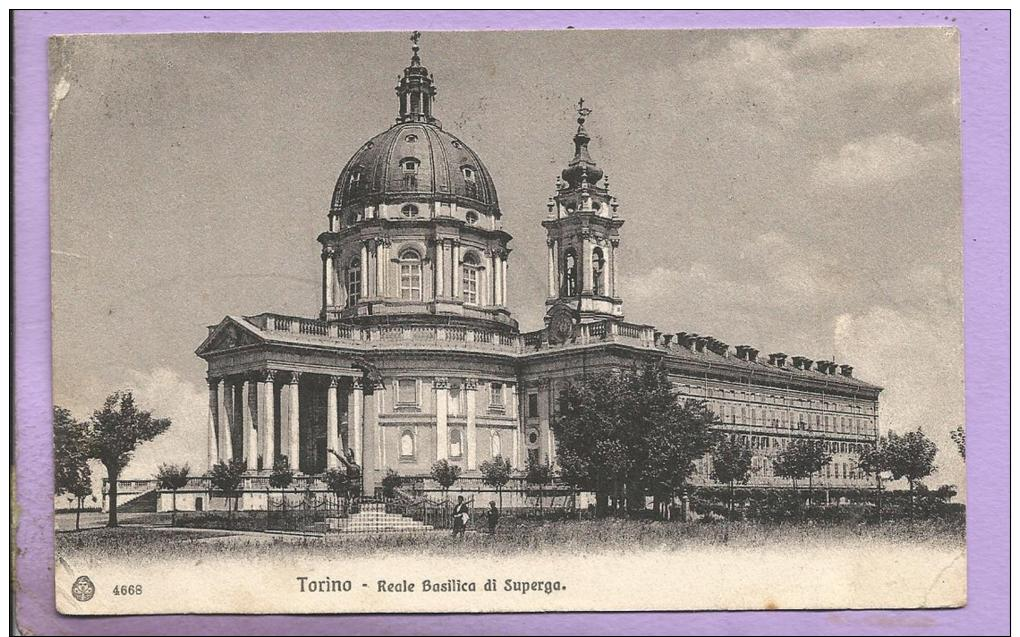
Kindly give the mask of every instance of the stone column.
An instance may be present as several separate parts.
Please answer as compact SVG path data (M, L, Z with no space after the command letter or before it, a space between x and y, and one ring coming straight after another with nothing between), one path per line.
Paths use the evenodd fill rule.
M548 253L548 294L550 298L558 297L557 280L557 268L556 239L547 239Z
M476 413L476 401L477 379L470 378L464 380L464 388L466 400L466 426L467 448L467 456L468 470L473 470L477 468L476 440L477 436Z
M370 276L370 269L368 245L368 241L361 241L360 272L360 297L363 298L371 296L371 290L369 286Z
M341 454L346 453L339 443L338 418L338 392L339 378L332 375L327 393L326 436L326 445L327 449L326 460L327 469L334 469L339 467L340 463L336 456L329 452L328 449Z
M288 433L286 445L287 453L291 468L295 471L300 471L300 433L299 422L300 418L299 399L299 386L300 372L292 372L288 384L288 421L286 429Z
M326 252L325 257L324 292L324 300L326 307L331 307L335 305L335 285L334 280L335 276L334 265L334 256L332 252Z
M375 259L376 263L374 287L374 292L376 297L383 297L383 284L384 278L383 269L385 261L383 256L384 248L381 240L377 240L375 246Z
M391 241L388 237L381 240L382 245L380 252L381 256L379 260L378 269L379 274L378 291L378 296L385 297L389 295L390 283L390 251Z
M610 240L611 250L610 249L611 259L611 287L612 285L611 295L615 298L619 296L617 289L619 266L618 260L619 258L618 249L619 243L619 239L615 238Z
M275 372L267 369L258 383L258 437L259 447L263 460L263 469L271 470L275 460L275 442L274 438L275 430L274 378Z
M232 398L233 386L227 379L223 379L219 386L218 407L218 416L219 452L218 456L220 461L229 462L232 458L232 444L230 431L232 418L231 412L233 403Z
M382 454L380 429L378 417L379 413L379 405L382 386L373 383L370 385L372 392L364 395L364 419L365 429L371 436L374 451L373 464L373 468L376 473L382 470Z
M550 405L551 383L544 383L539 388L538 396L539 404L539 429L540 439L538 447L539 449L539 462L549 462L549 455L546 446L548 439L550 428L549 424L550 416Z
M257 398L254 385L251 379L247 377L243 380L242 391L242 442L244 458L247 470L254 471L258 470L258 459L259 449L257 443L257 432L255 428L256 411L257 407L254 403Z
M207 442L207 449L208 463L210 468L217 462L218 458L217 424L218 420L219 387L220 379L212 377L207 378L208 386L208 394L209 404L208 419Z
M435 390L436 432L436 460L442 460L447 459L449 450L448 433L448 409L449 383L447 377L436 377L433 381L433 386Z
M440 239L435 242L435 257L436 261L435 268L435 297L437 298L445 296L445 282L444 278L445 270L445 241Z
M504 305L503 294L502 295L503 287L503 258L500 250L494 251L493 262L495 273L494 295L496 299L495 305Z
M360 466L364 467L363 446L363 378L353 378L351 393L348 403L349 414L348 418L350 447L354 455L354 461Z
M453 257L452 260L452 269L453 273L452 282L453 296L456 298L460 298L461 293L460 289L461 281L461 256L460 243L454 240L452 248Z
M507 253L504 252L501 259L501 293L500 291L501 303L504 306L508 306L507 297L507 276L508 268Z
M593 283L592 274L592 256L591 231L585 228L582 232L582 253L581 257L582 277L583 281L582 288L583 292L591 292Z

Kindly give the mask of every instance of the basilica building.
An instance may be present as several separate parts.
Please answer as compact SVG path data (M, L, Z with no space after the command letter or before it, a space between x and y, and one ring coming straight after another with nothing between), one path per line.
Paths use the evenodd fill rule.
M322 284L318 316L228 315L212 327L196 353L208 363L208 456L210 465L222 460L243 459L252 481L264 481L277 457L286 456L299 475L311 476L341 465L340 453L362 466L368 494L390 469L405 477L426 478L433 463L444 459L463 468L463 481L478 481L480 464L500 455L522 470L529 461L556 464L556 441L551 426L558 392L574 377L651 360L665 366L679 394L707 401L723 422L720 427L754 449L752 485L789 485L773 475L772 458L789 440L802 437L821 438L834 457L818 481L823 486L865 486L869 481L855 468L854 453L878 437L878 399L881 388L856 378L850 365L730 345L710 335L667 331L625 320L619 245L624 238L622 210L589 150L588 109L580 102L572 153L546 206L528 213L546 229L546 246L519 246L519 252L548 261L545 325L542 329L521 333L507 301L511 249L494 181L479 155L437 119L434 106L437 89L416 45L397 85L397 121L361 145L340 172L323 221L318 264ZM710 482L710 457L699 463L695 482Z

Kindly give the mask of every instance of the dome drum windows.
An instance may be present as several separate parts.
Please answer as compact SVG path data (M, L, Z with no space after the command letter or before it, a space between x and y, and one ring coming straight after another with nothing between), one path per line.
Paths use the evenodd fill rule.
M400 297L402 300L417 301L422 301L422 260L418 252L412 249L407 249L399 254Z
M479 303L479 274L482 268L477 254L473 252L467 252L462 259L461 273L462 277L462 295L464 303L475 305Z
M348 264L346 281L347 283L347 305L350 306L357 304L361 296L361 264L359 258L353 258Z
M417 205L411 204L407 204L401 207L401 217L408 218L417 218L419 215L419 209Z

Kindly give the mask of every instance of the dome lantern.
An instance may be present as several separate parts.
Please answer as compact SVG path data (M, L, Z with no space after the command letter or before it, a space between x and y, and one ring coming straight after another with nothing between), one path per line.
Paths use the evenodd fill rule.
M396 89L399 99L399 111L398 122L425 122L438 125L438 121L432 115L432 103L437 92L432 76L425 67L421 65L419 40L421 36L420 31L414 31L410 38L412 42L412 58L409 66L405 68Z

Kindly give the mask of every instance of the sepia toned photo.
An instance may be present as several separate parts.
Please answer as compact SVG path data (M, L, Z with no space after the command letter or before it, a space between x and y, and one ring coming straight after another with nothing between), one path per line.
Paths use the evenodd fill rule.
M59 612L71 615L956 608L967 604L959 34L952 28L803 29L67 35L49 40L56 600Z

